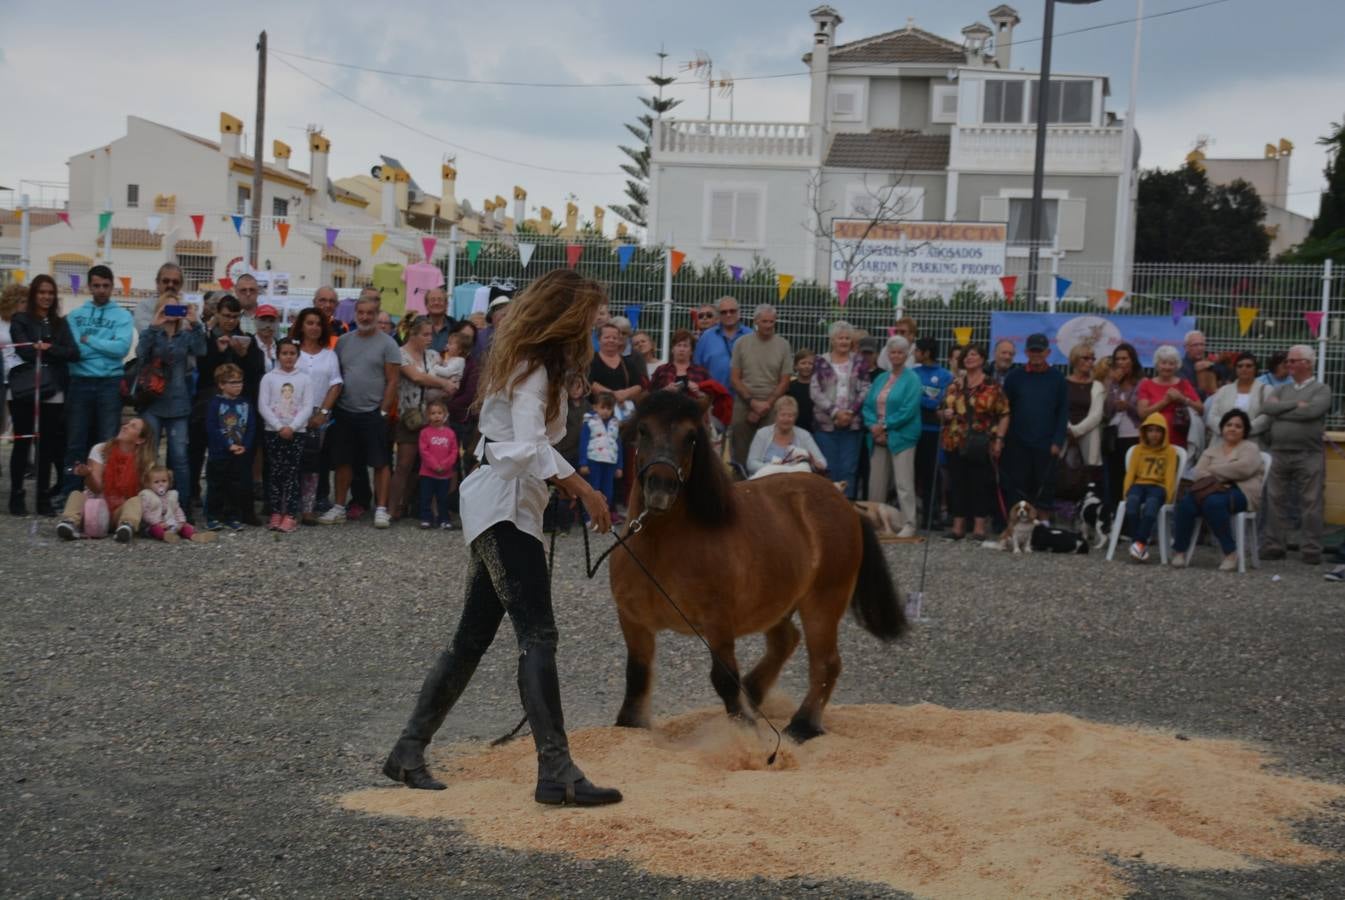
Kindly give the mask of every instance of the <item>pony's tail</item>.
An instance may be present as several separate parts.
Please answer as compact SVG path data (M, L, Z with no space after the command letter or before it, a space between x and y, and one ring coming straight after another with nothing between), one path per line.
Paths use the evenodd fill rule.
M902 636L908 625L899 592L890 572L878 537L870 522L860 516L862 535L862 557L850 607L858 623L868 632L883 641L892 641Z

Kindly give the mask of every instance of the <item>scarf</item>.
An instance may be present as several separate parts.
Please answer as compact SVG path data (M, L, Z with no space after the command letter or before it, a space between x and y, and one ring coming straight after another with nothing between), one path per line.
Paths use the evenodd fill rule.
M134 451L129 453L122 450L115 442L109 442L103 478L103 492L111 514L115 517L117 511L129 497L138 495L140 488L140 475L137 464L137 455Z

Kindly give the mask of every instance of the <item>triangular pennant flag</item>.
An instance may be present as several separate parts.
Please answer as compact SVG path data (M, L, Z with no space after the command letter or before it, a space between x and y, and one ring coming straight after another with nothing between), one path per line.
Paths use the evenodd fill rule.
M894 305L896 304L903 287L902 282L888 282L886 285L889 296Z
M132 277L128 276L120 276L119 279L121 283L123 291L123 296L130 296L132 280Z
M1106 289L1107 303L1108 310L1114 312L1125 295L1124 291L1117 289Z
M70 220L70 216L68 212L57 212L58 220L65 223L69 227L73 228Z
M974 328L971 326L953 327L955 339L958 346L964 347L970 344Z
M625 317L629 320L633 331L640 329L640 318L642 307L640 304L632 304L626 306L624 311Z
M1319 336L1321 326L1326 314L1320 310L1313 312L1305 312L1304 317L1310 330L1312 336L1315 338Z
M146 229L152 234L157 232L163 217L159 215L146 215Z
M340 228L329 228L331 227L325 229L325 233L326 247L331 248L335 247L335 242L340 232Z
M73 293L78 294L80 289L81 281L81 276L77 274L71 274L69 277L71 288Z
M231 290L234 286L234 280L225 276L217 280L223 290Z
M280 247L285 247L291 226L286 222L277 222L276 227L279 235Z
M743 273L743 267L735 265L730 265L730 269L732 280L739 283L742 279Z
M1063 277L1058 275L1054 275L1055 283L1056 299L1063 299L1072 283L1072 280Z
M195 236L199 239L204 225L205 216L200 214L194 214L189 217L193 224L195 232Z
M377 254L387 237L386 233L380 233L376 232L371 235L371 245L370 255L372 256Z
M15 283L22 284L26 281L26 270L20 269L16 269L11 271L15 282Z
M110 211L104 211L99 214L98 225L98 232L100 235L108 229L112 218L113 213Z
M624 244L617 249L618 263L620 273L626 270L633 258L635 250L635 245L631 244Z
M521 267L526 269L531 259L536 248L536 244L520 242L517 248L519 252Z
M839 305L845 307L852 288L852 282L849 280L838 280L835 282Z
M469 263L475 264L481 250L482 242L478 240L470 240L466 242L467 255Z
M1000 281L1006 302L1012 303L1016 290L1016 283L1019 277L1015 275L1001 276Z
M1181 319L1184 317L1189 307L1189 302L1184 299L1172 299L1170 302L1172 319L1174 324L1179 324Z
M676 250L671 250L670 255L671 271L672 275L676 276L686 259L686 253Z
M1238 306L1236 310L1239 322L1240 336L1245 336L1259 313L1259 308L1255 307Z
M777 274L778 297L782 302L788 293L795 279L794 275L782 274Z
M422 240L422 246L426 262L432 261L437 242L437 238L431 237L424 237Z
M578 263L584 249L582 245L572 244L566 245L566 255L569 268L577 268Z
M235 214L230 216L231 219L237 234L241 236L241 227L244 216Z

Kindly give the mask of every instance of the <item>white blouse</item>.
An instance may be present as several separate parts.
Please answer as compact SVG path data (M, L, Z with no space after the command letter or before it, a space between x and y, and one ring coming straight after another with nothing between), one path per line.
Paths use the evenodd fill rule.
M469 546L486 529L501 521L510 521L521 531L543 541L542 518L549 499L548 478L567 478L575 470L554 447L566 434L566 404L562 404L550 421L544 419L548 384L545 369L536 366L509 396L499 391L483 399L478 424L482 438L475 453L485 461L464 480L460 488L461 514L464 537Z
M314 355L301 350L295 368L309 377L312 389L310 394L314 409L319 408L331 386L344 383L339 361L333 349L324 348Z

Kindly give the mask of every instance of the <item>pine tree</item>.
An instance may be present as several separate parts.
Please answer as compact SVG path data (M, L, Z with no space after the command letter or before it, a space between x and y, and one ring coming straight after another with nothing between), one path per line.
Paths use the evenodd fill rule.
M1327 185L1320 198L1319 211L1307 239L1301 244L1292 248L1281 257L1281 261L1317 264L1329 259L1345 263L1345 119L1331 124L1331 132L1319 138L1318 143L1329 148L1324 174Z
M658 54L660 65L659 74L647 76L648 80L658 88L656 96L638 98L648 111L637 118L636 124L626 123L625 128L641 142L638 148L619 144L619 148L632 161L619 167L630 177L626 183L626 196L630 202L608 207L617 215L631 224L643 228L647 227L646 211L648 200L648 188L651 145L656 120L679 104L681 100L663 98L663 88L674 82L676 78L663 75L663 62L669 55L661 50Z

